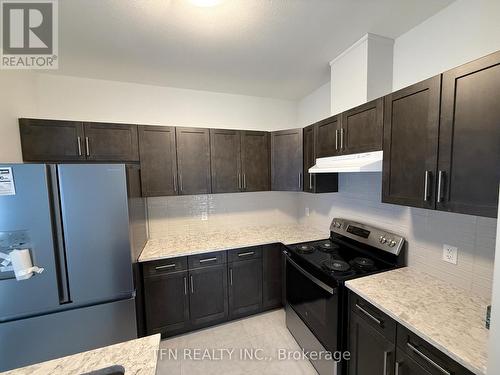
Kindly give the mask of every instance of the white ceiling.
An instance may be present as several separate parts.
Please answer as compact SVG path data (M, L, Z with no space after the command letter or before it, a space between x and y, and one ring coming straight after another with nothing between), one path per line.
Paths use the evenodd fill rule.
M205 90L288 99L301 98L329 80L329 62L367 32L395 38L418 24L452 2L452 0L223 0L221 4L210 8L196 7L188 0L59 0L60 47L59 74Z

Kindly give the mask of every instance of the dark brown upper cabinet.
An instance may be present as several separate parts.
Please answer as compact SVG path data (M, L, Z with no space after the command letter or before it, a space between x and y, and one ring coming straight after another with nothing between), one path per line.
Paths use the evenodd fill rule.
M179 194L185 195L196 194L206 194L211 193L210 151L210 142L209 129L202 128L176 127L177 158Z
M435 208L435 189L438 149L439 114L440 106L441 76L437 76L397 91L385 97L383 178L382 197L383 202L431 209Z
M303 181L303 156L302 152L303 144L303 128L271 132L271 162L272 190L279 191L302 191Z
M322 129L324 135L326 132L326 128L321 126L325 124L331 124L330 118L315 124L304 128L303 133L303 168L304 170L303 191L312 193L333 192L338 192L338 174L334 173L316 174L312 174L308 172L308 169L314 165L316 158L320 157L317 153L317 148L320 141L318 134L319 129Z
M95 123L85 123L85 149L87 160L94 161L139 161L137 125L123 124Z
M270 149L270 133L259 131L246 131L241 131L241 155L242 191L252 192L253 191L266 191L270 190L271 186Z
M366 152L382 150L383 122L383 114L384 99L380 98L341 113L341 127L339 131L339 149L342 154L349 154Z
M135 162L139 160L137 125L102 123L85 123L70 121L66 121L31 119L19 119L23 157L24 161L45 161L49 162L78 161Z
M144 196L161 196L176 195L178 190L177 177L177 163L175 133L175 128L166 126L139 126L138 130L142 180L142 191Z
M339 134L341 129L340 122L340 115L335 115L319 122L314 125L314 137L315 157L318 158L336 156L341 153Z
M436 206L439 210L491 217L497 217L498 189L500 178L500 107L499 103L500 87L500 51L443 73L443 83L439 145L439 157L437 187L437 201Z
M234 130L210 129L210 146L211 152L210 156L211 164L211 183L213 193L228 193L241 191L243 186L242 180L241 163L241 148L240 131Z
M42 162L46 161L50 162L63 161L78 161L86 159L84 151L84 132L83 123L74 121L65 121L21 118L19 120L23 160L29 162Z

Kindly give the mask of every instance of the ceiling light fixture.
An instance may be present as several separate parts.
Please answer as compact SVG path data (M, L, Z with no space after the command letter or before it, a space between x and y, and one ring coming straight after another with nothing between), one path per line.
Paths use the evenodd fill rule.
M194 5L200 7L212 7L220 4L224 0L188 0Z

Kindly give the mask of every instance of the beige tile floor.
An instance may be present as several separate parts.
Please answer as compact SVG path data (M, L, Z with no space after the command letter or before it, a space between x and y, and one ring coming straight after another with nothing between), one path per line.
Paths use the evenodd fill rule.
M307 359L283 359L280 355L279 349L287 353L298 353L300 348L285 326L285 317L284 310L276 310L188 334L161 341L157 370L157 375L236 374L256 374L318 375ZM257 358L250 358L252 354ZM247 358L242 354L247 353Z

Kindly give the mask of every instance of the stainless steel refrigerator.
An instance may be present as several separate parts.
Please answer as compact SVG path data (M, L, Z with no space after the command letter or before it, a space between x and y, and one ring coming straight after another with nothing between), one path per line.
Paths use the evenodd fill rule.
M6 370L127 340L137 338L137 330L133 265L138 255L137 248L145 243L144 226L141 214L140 194L135 193L135 205L131 185L127 186L127 167L119 164L72 164L54 165L32 164L0 165L0 170L6 177L0 176L0 252L6 258L12 250L28 249L33 265L44 269L25 280L17 280L7 260L0 261L0 371ZM132 221L128 210L139 212L138 219Z

